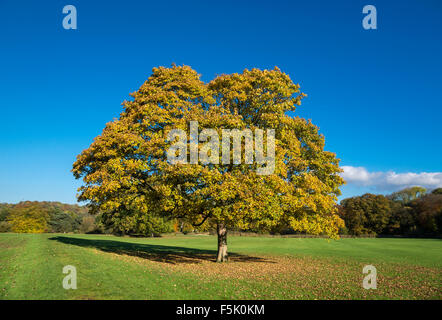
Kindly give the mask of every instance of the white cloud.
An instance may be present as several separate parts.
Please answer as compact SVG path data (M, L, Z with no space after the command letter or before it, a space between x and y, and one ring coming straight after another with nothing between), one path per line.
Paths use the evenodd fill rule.
M442 172L427 172L415 173L411 172L405 173L397 173L393 171L383 172L370 172L364 167L343 166L341 167L344 171L341 175L348 184L353 184L359 186L367 186L374 187L381 190L393 190L413 186L420 186L431 189L442 187Z

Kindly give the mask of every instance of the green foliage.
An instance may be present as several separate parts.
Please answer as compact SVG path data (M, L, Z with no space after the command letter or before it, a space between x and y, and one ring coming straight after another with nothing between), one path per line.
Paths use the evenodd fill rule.
M427 234L442 234L442 194L428 194L412 202L411 206L414 213L417 226L420 233Z
M82 233L92 233L95 231L97 231L97 226L95 222L96 222L96 217L89 215L85 216L83 216L79 228L79 232Z
M141 235L146 236L157 235L163 233L173 232L173 222L161 216L153 214L146 214L135 209L128 211L122 209L112 215L101 214L99 217L99 221L104 228L108 228L111 232L116 234Z
M416 225L415 214L413 210L410 206L403 205L402 203L395 202L391 201L391 209L390 220L384 232L385 234L400 235L408 235L415 234L417 229Z
M384 233L389 234L416 235L425 235L429 236L436 235L442 235L442 194L434 193L426 194L419 192L416 196L412 191L411 196L402 197L402 199L413 199L411 200L404 200L394 201L391 206L392 208L390 220L388 227ZM403 194L407 194L409 190L407 188L404 192L398 192ZM396 198L397 193L396 192L392 198Z
M345 224L352 234L358 235L365 234L380 234L388 224L389 220L389 214L391 211L390 201L383 195L376 195L367 193L361 196L346 199L341 202L340 213L345 222Z
M11 226L9 222L7 221L0 221L0 233L5 232L10 232L11 230Z
M417 186L413 186L415 187L406 188L397 192L395 192L388 196L389 199L406 204L418 198L423 196L426 192L426 188L421 187Z
M8 214L9 216L10 210L10 206L7 204L0 204L0 222L8 220L7 219Z
M79 229L80 222L80 217L61 211L59 208L55 210L50 212L50 220L49 224L51 232L72 232Z

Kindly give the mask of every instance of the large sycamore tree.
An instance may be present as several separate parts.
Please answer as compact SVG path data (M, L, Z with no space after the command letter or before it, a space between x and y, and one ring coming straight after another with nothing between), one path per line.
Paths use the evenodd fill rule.
M107 223L124 229L156 217L184 219L195 226L206 224L216 227L218 236L218 262L227 261L227 230L232 227L244 229L252 228L265 230L286 224L296 231L337 237L338 229L344 225L336 211L336 201L343 181L340 175L339 161L333 153L324 150L324 137L318 133L318 128L309 121L290 114L305 96L298 85L276 67L272 70L245 70L241 73L218 76L209 83L202 82L199 75L189 66L155 67L152 74L138 90L131 94L132 100L123 102L124 108L118 119L108 123L102 132L89 147L80 154L72 167L75 178L83 178L84 184L79 189L79 201L88 201L93 210L100 213ZM221 146L215 151L213 137L202 134L196 147L189 128L192 121L197 122L199 129L210 128L221 136L223 129L239 130L274 129L274 169L268 174L259 174L258 168L267 164L245 161L245 152L241 152L241 162L233 161L233 151L229 151L230 163L224 164ZM169 134L177 128L187 133L188 144L183 162L172 164L167 153L176 142ZM262 151L269 153L269 135ZM246 139L240 139L240 146L245 151ZM200 156L195 159L195 147ZM207 162L207 158L220 160Z

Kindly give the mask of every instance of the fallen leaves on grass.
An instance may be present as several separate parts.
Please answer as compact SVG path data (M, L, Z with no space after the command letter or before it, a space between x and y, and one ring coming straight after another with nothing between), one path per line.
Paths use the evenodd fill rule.
M418 266L403 265L395 263L374 263L377 269L377 290L367 290L362 288L362 280L366 275L362 273L363 266L368 263L350 259L339 259L319 257L297 256L260 256L253 259L239 259L233 256L228 263L216 263L208 259L201 259L193 263L178 263L172 264L165 261L146 259L137 256L112 253L104 253L96 249L97 253L109 255L116 259L122 259L128 262L142 264L151 271L160 272L161 276L167 276L171 273L178 274L185 274L203 282L225 282L229 284L230 292L226 292L226 298L245 299L388 299L442 299L441 282L442 277L441 270L433 268Z

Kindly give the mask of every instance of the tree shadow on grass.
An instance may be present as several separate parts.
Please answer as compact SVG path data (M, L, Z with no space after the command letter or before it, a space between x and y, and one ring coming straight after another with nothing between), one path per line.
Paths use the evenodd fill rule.
M187 263L201 263L205 261L211 261L215 262L217 250L207 250L184 247L162 245L133 243L121 241L109 240L100 240L84 239L71 237L55 236L48 239L53 240L66 244L98 249L104 252L137 257L154 261L174 264ZM229 260L232 262L273 262L264 258L234 253L229 253Z

